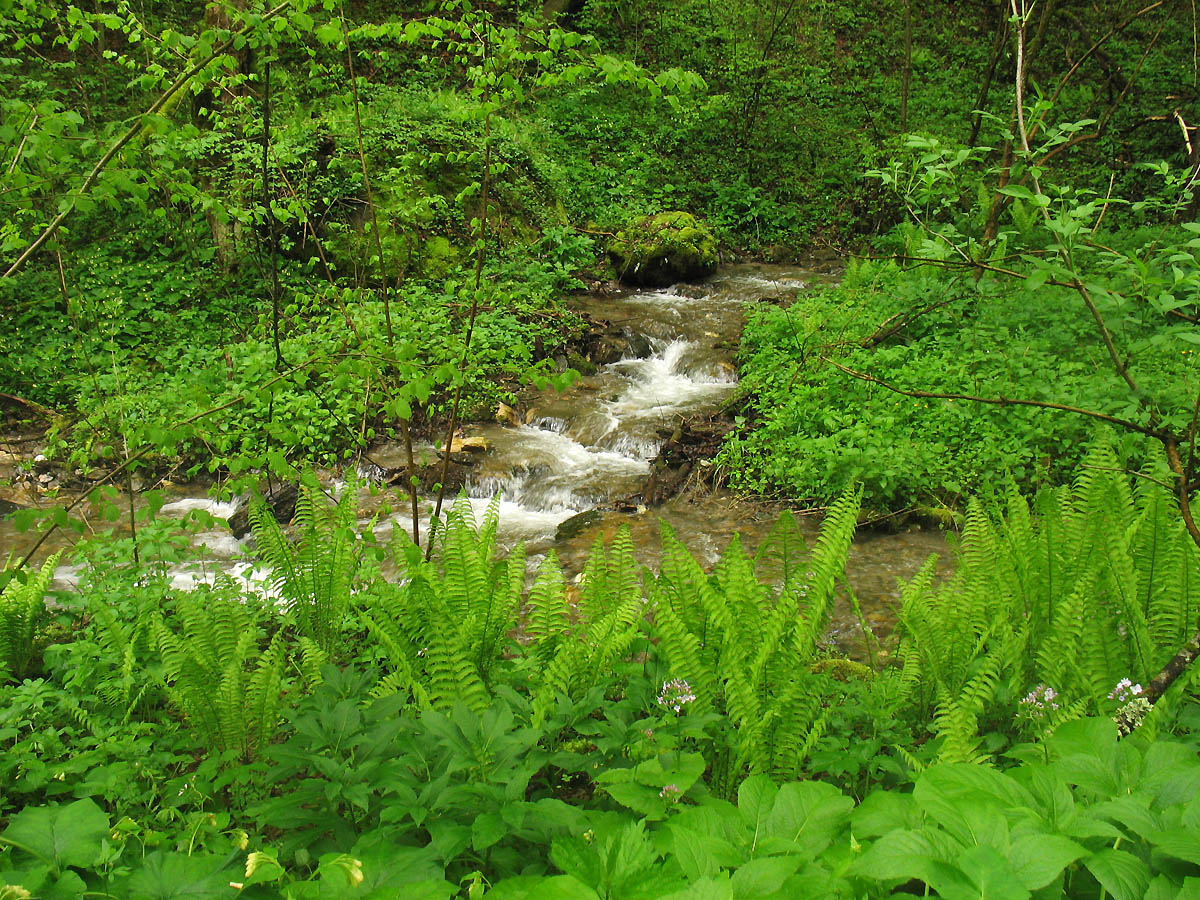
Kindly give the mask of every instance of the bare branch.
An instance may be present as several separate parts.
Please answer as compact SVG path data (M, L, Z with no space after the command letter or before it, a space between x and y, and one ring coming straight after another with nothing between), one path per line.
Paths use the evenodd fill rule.
M822 360L846 374L867 382L879 385L892 392L906 396L927 399L962 400L1000 406L1025 406L1069 412L1106 422L1165 442L1173 437L1167 432L1132 421L1097 411L1048 401L1042 401L1025 398L988 397L952 392L932 392L898 387L873 375L852 369L826 356L819 356Z

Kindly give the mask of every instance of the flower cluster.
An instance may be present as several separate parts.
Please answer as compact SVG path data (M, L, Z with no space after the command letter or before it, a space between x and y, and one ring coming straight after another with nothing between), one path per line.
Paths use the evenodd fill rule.
M680 790L675 784L667 784L660 790L659 797L669 801L673 801L679 798L682 792Z
M688 704L696 700L696 696L687 681L677 678L663 684L657 699L659 705L678 713Z
M1145 692L1142 684L1135 684L1128 678L1122 678L1108 694L1108 698L1122 703L1126 703Z
M1048 712L1060 709L1058 703L1054 701L1060 695L1051 687L1043 684L1037 686L1019 701L1020 712L1030 720L1038 721L1044 718Z

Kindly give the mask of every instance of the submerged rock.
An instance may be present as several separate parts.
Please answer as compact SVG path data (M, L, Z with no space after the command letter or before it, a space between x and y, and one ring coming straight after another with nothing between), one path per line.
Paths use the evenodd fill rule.
M579 341L578 350L572 350L565 361L584 375L595 374L596 368L625 359L642 359L650 357L654 351L647 336L624 328L616 327L605 321L598 321L593 323ZM581 363L591 368L588 372L575 363Z
M571 540L576 537L588 528L600 522L602 518L602 512L598 509L593 509L578 514L567 519L558 525L555 534L555 541L560 543Z
M639 286L662 287L678 282L701 279L712 274L718 265L717 240L708 229L688 212L674 211L637 219L617 234L608 251L622 281Z

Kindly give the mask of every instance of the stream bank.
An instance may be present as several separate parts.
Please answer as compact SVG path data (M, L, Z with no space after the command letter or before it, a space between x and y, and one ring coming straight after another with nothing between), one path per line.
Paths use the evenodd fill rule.
M597 539L610 540L622 526L629 526L640 562L655 569L660 561L662 528L668 526L706 568L715 564L736 532L751 552L770 530L783 505L739 497L713 485L711 456L729 426L718 414L737 391L735 355L746 305L785 301L814 282L836 280L836 274L797 266L741 264L723 267L706 283L677 285L661 290L611 289L572 297L569 305L596 324L566 360L587 373L564 392L531 390L495 421L467 425L452 457L450 488L465 495L478 518L498 494L500 512L498 542L504 550L524 541L531 569L553 551L570 579L582 571L588 552ZM939 531L912 526L893 534L867 532L856 538L848 566L848 580L872 628L887 633L893 624L898 579L911 576L932 552L948 566L945 538ZM394 525L410 528L402 483L408 479L399 442L377 442L360 463L362 525L366 527L376 513L383 513L374 526L382 538ZM182 589L225 573L251 579L255 570L251 546L242 537L244 526L229 530L221 521L196 535L201 561L172 568L172 581ZM234 515L236 506L199 497L205 486L170 486L163 513L177 516L199 508L222 520ZM420 447L422 536L428 532L437 451L430 445ZM856 615L846 605L835 612L831 636L845 650L860 649L861 635ZM0 540L19 551L29 540L0 523ZM820 516L799 516L806 538L817 535ZM68 587L79 572L68 565L59 570L59 587ZM330 476L326 482L339 491L342 483Z

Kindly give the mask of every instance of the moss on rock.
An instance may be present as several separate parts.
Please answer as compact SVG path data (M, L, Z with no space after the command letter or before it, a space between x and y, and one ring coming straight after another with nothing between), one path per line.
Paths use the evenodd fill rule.
M698 280L712 274L718 264L717 241L710 231L689 212L673 211L639 218L619 232L609 248L609 253L622 281L641 286L661 287L680 281Z

